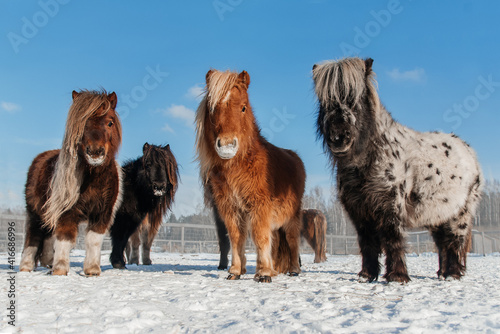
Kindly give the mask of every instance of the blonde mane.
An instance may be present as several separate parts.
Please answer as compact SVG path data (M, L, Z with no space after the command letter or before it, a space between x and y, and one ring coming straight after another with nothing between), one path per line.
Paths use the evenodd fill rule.
M79 193L83 175L83 167L79 164L78 151L78 146L82 139L86 123L88 119L95 116L99 117L108 113L111 108L111 104L108 100L106 91L85 91L79 93L75 98L69 110L67 118L65 132L62 145L54 170L48 192L48 199L44 206L43 226L50 229L54 229L61 215L75 204L79 198ZM122 130L117 116L115 123L119 132ZM107 103L104 111L100 112L100 107L103 103Z
M346 58L336 61L328 61L314 67L313 72L313 78L315 85L315 91L321 105L327 106L335 101L342 104L347 104L347 102L358 103L365 90L368 89L369 97L376 97L376 84L374 71L370 73L368 80L365 79L366 73L366 66L364 60L357 58Z
M215 106L222 100L226 98L231 89L236 83L238 76L238 72L227 71L221 72L216 70L212 70L207 78L208 84L205 86L203 98L198 107L195 118L196 130L196 159L200 166L200 177L204 185L206 181L207 172L211 164L211 156L207 141L203 139L205 126L205 119L207 112L211 113L215 110Z

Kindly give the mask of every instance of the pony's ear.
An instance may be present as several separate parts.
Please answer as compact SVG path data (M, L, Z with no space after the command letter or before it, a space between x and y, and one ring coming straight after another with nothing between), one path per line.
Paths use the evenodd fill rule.
M80 93L79 93L74 90L72 92L72 99L75 100L76 98Z
M242 83L246 85L248 87L250 83L250 78L249 74L245 71L242 71L238 76L238 80Z
M312 68L313 72L315 69L315 68L319 65L315 64L314 64Z
M167 151L168 150L170 150L170 147L168 143L166 146Z
M147 149L148 150L150 146L147 142L143 145L143 153L146 153Z
M372 72L372 68L373 60L372 58L369 58L365 59L365 74L368 75Z
M116 108L117 102L117 96L115 92L111 92L113 93L108 94L107 98L111 105L111 108L114 109Z
M209 84L210 78L212 74L214 71L215 70L211 69L207 72L206 77L206 82L207 86Z

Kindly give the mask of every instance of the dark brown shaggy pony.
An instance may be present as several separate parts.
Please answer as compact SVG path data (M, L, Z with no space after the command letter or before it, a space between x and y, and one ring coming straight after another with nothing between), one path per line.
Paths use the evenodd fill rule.
M324 148L336 169L338 195L356 228L362 259L362 269L359 275L361 281L377 280L380 272L379 257L384 250L386 257L386 272L384 277L389 281L409 282L405 259L405 229L413 227L427 227L431 232L439 252L439 264L438 277L459 279L465 272L467 254L471 239L473 220L480 197L482 184L482 173L473 150L454 134L417 132L396 122L380 102L372 69L373 59L346 58L338 61L330 61L313 67L313 77L319 102L317 125L318 134L323 140Z
M169 145L164 146L145 143L143 147L143 156L123 164L123 202L116 214L115 220L110 230L113 248L110 256L110 260L114 268L125 269L124 253L127 243L132 234L142 225L148 234L143 249L143 264L152 264L149 255L151 245L160 227L166 213L173 203L178 184L178 165ZM130 262L138 264L138 258Z
M206 74L206 93L198 108L196 116L197 136L197 159L200 165L200 173L206 194L210 194L219 213L227 228L232 247L232 261L228 279L239 279L246 271L245 242L249 230L257 250L257 265L255 279L260 282L271 282L271 276L276 275L272 259L272 231L281 229L285 235L290 257L289 266L285 269L292 275L296 275L300 272L299 261L299 250L301 219L301 204L305 183L305 170L302 162L295 152L276 147L262 137L250 105L247 90L251 79L246 71L240 73L211 70ZM206 199L209 203L212 199Z
M88 222L87 234L85 238L86 252L83 269L86 275L99 275L101 271L100 266L100 253L104 235L113 221L115 213L121 202L121 168L114 159L121 142L121 125L115 110L117 98L115 93L89 91L73 92L73 103L68 114L62 149L43 152L35 158L29 170L26 186L26 205L28 217L26 231L25 243L20 266L20 271L32 271L39 259L44 266L53 266L53 275L67 275L69 268L69 253L76 240L79 222Z
M327 260L326 255L326 238L327 222L326 218L322 212L318 210L312 209L307 209L302 211L302 221L303 223L301 231L301 235L303 236L314 251L315 255L314 263L318 263L323 262Z

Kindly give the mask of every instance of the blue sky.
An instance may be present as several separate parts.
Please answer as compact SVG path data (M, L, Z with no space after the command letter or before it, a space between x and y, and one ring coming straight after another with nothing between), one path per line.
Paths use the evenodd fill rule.
M180 164L182 183L179 188L174 209L176 215L192 213L202 202L197 165L194 161L194 132L193 119L206 73L210 68L248 71L251 77L249 92L254 112L266 137L275 145L296 150L304 161L308 175L307 188L318 186L329 188L333 183L330 170L315 133L315 98L312 87L311 70L313 63L354 55L373 58L382 102L398 121L419 131L439 130L456 133L476 149L486 178L500 178L500 132L497 127L500 122L500 30L498 26L499 2L489 1L320 1L267 1L229 0L203 1L76 1L66 0L10 1L1 0L0 5L0 208L24 206L24 185L28 168L33 158L40 152L60 147L72 90L104 88L117 93L124 134L118 161L139 157L144 142L170 145Z

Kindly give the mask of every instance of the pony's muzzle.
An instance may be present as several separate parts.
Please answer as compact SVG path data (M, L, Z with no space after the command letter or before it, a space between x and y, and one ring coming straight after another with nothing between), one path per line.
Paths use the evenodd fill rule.
M90 165L94 166L98 166L102 164L105 160L106 152L104 147L92 148L89 146L87 146L85 152L86 159Z
M152 184L153 190L153 194L160 197L164 195L166 191L166 184L163 182L153 182L153 186Z
M346 130L342 131L334 131L336 132L330 134L329 143L330 141L330 148L334 153L338 152L342 152L346 151L350 148L352 140L352 136L350 131Z
M215 144L215 149L220 158L225 159L230 159L234 157L238 151L239 145L238 139L235 136L229 143L225 143L218 137Z

